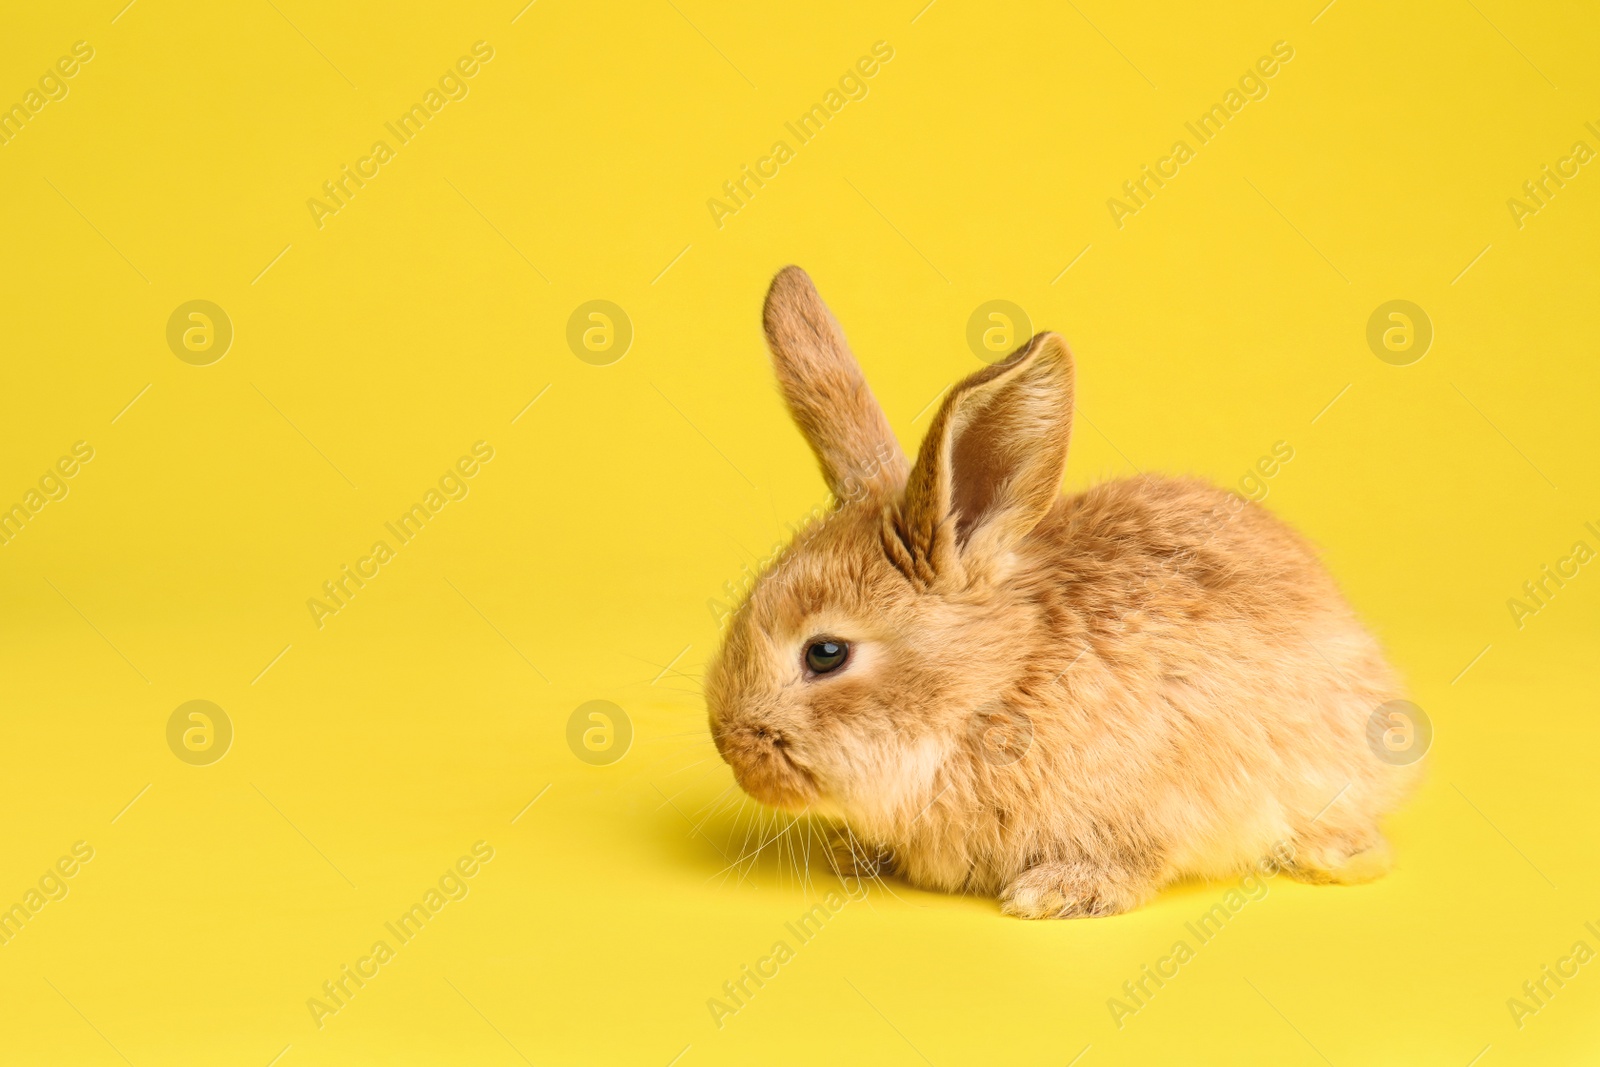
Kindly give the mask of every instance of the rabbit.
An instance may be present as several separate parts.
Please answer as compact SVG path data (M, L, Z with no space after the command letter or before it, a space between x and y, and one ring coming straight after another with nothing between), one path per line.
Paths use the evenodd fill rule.
M705 690L712 740L742 789L760 803L839 820L864 856L921 889L997 897L1003 913L1028 918L1107 916L1138 908L1169 882L1281 870L1302 881L1352 883L1382 876L1392 861L1378 822L1414 789L1423 765L1383 760L1367 740L1374 710L1402 695L1394 672L1305 539L1258 504L1196 479L1141 475L1061 495L1074 409L1074 359L1061 337L1048 331L949 389L912 464L902 452L837 324L804 271L790 265L775 276L765 301L764 328L779 388L833 495L832 508L793 537L726 620L722 644L708 665Z

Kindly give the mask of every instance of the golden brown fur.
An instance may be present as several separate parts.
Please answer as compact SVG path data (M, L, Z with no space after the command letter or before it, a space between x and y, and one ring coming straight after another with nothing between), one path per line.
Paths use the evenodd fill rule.
M1199 481L1148 476L1107 483L1068 499L1059 496L1071 427L1073 364L1064 342L1049 333L951 389L910 471L839 330L803 271L790 267L776 277L766 303L766 330L781 388L838 501L826 518L802 531L736 611L706 680L712 736L742 787L761 802L836 816L918 887L999 896L1006 912L1027 917L1102 915L1132 909L1175 878L1232 875L1272 854L1292 854L1290 873L1310 881L1356 881L1383 873L1389 853L1377 823L1412 787L1419 771L1377 759L1365 740L1369 714L1402 693L1390 667L1309 547L1293 530L1257 505ZM811 676L801 658L809 642L824 636L850 642L851 659L835 673Z

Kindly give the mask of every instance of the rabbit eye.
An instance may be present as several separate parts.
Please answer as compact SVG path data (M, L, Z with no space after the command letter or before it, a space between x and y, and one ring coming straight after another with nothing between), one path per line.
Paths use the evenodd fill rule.
M807 667L817 674L825 674L837 670L846 662L849 652L849 647L846 643L829 640L820 640L812 643L807 649L804 657Z

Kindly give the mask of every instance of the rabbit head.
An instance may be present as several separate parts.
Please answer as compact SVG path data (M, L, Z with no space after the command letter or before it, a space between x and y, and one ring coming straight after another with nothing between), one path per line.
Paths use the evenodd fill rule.
M728 621L723 646L708 669L707 696L713 741L744 789L758 800L795 811L809 809L874 824L899 822L915 814L939 770L957 773L995 756L995 724L984 717L995 698L1028 682L1027 636L1038 625L1022 548L1058 501L1071 427L1074 364L1066 345L1056 334L1040 334L1001 363L983 368L953 387L934 418L914 464L908 464L836 323L803 270L788 266L775 277L765 304L764 326L777 379L788 409L815 454L833 498L826 515L803 530L766 570ZM1000 745L1018 743L1001 725Z

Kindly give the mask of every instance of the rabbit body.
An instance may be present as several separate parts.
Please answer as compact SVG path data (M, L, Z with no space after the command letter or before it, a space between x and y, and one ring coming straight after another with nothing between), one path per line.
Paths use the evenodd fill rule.
M747 793L776 806L831 814L915 886L999 897L1004 911L1026 917L1070 917L1125 912L1176 879L1226 876L1266 863L1309 881L1363 881L1388 869L1388 847L1377 824L1413 787L1421 766L1380 759L1367 740L1373 711L1402 694L1392 670L1306 541L1259 505L1197 480L1145 476L1105 483L1066 499L1058 492L1070 435L1073 367L1064 343L1048 334L951 389L913 466L906 464L838 329L803 273L788 267L769 293L766 326L781 387L840 504L799 535L735 613L706 681L713 739ZM848 651L843 666L814 670L806 650L821 640Z

